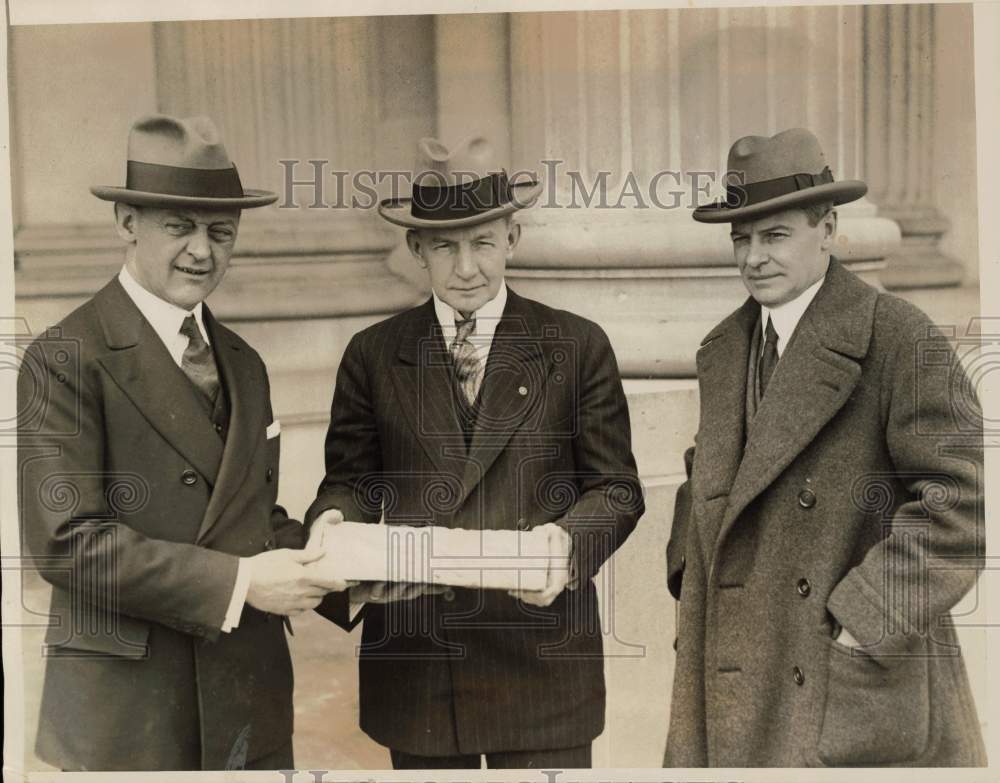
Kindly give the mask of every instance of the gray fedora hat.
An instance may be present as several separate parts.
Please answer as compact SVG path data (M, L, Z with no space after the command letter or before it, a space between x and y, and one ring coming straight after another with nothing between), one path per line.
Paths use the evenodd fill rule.
M424 138L419 141L411 197L384 199L379 206L379 214L388 221L409 228L451 228L474 225L493 220L533 204L541 192L542 186L538 181L511 182L497 160L491 143L483 137L473 137L450 149L436 139Z
M695 221L713 223L752 219L766 214L825 201L832 201L836 206L862 197L867 191L867 184L858 180L835 181L827 164L818 140L814 134L804 128L794 128L769 137L747 136L735 141L729 152L726 179L726 199L696 208L693 214Z
M277 200L277 194L269 191L243 188L236 168L227 153L214 123L208 117L177 118L165 115L148 115L133 122L129 135L125 186L91 186L91 193L104 200L146 206L180 206L227 209L236 208L241 209L264 206Z

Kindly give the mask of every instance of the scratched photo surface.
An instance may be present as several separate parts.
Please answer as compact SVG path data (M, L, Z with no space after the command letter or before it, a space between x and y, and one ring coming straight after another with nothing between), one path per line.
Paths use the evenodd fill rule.
M18 403L24 749L5 764L43 773L74 752L73 727L106 726L105 746L78 751L103 767L125 727L190 742L190 768L240 768L283 748L259 735L291 736L295 770L392 769L389 746L426 756L591 745L593 767L648 768L675 766L786 766L985 763L987 673L980 416L973 391L986 372L980 283L973 6L966 4L615 10L10 26L8 40L15 300L4 343L11 365L24 363ZM124 186L130 128L145 115L209 119L244 187L274 193L271 203L243 203L237 231L211 226L207 237L230 264L207 301L211 349L243 354L219 360L231 410L208 409L219 432L193 433L183 416L202 411L168 356L128 363L143 326L116 281L136 233L95 188ZM778 441L743 451L746 367L705 337L748 300L751 235L693 218L693 209L729 197L764 198L751 184L726 191L734 141L806 128L832 177L788 188L863 181L868 189L837 202L828 296L800 366L772 377L788 404L761 408ZM305 543L298 519L313 523L332 507L350 521L548 532L533 541L549 553L566 538L564 591L545 607L510 596L501 563L491 576L502 589L470 590L460 578L393 605L370 595L359 624L331 612L245 610L238 627L219 634L236 560ZM473 169L480 158L503 168L500 199L529 192L529 202L491 212L500 252L485 287L500 279L517 326L497 326L482 377L449 387L447 369L469 358L433 341L431 294L448 249L416 220L415 165L436 150ZM874 369L867 347L894 340L893 323L924 332ZM862 671L830 634L875 628ZM106 315L44 333L97 295L107 300ZM389 575L430 550L397 538ZM479 425L460 422L468 382L484 402ZM151 160L175 142L174 127L149 130ZM183 569L149 538L190 546ZM103 703L87 702L100 677L120 677ZM861 586L844 577L879 547ZM902 320L872 327L873 311L886 306ZM694 539L724 532L726 556ZM829 532L845 522L864 532L847 542ZM209 607L198 590L216 582L225 589ZM700 609L684 613L681 586ZM210 740L206 720L226 727ZM580 756L551 757L568 769Z

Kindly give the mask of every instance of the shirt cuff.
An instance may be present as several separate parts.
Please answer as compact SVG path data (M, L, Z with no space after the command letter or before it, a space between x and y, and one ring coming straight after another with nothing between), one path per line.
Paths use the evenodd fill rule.
M249 589L252 566L248 558L240 557L238 565L237 577L221 631L228 633L238 626Z

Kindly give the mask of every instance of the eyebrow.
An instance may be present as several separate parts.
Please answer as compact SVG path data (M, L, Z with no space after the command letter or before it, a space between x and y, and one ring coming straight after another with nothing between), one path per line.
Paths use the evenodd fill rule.
M195 216L177 212L167 213L165 221L174 220L179 220L197 224L204 221L198 221ZM233 227L237 224L233 218L226 217L226 218L215 219L205 224L211 227L221 227L219 226Z

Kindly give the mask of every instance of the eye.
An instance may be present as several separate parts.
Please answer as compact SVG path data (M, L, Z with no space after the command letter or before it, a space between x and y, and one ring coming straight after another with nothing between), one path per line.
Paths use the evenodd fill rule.
M212 239L218 242L228 242L233 240L234 236L233 231L226 229L213 229L211 232Z
M178 221L170 221L165 224L165 228L167 232L176 235L180 235L189 232L192 228L191 224Z
M495 243L491 241L487 240L480 240L476 242L476 247L494 247Z
M780 241L787 237L787 233L783 232L768 232L765 236L766 240L772 242L776 241Z

